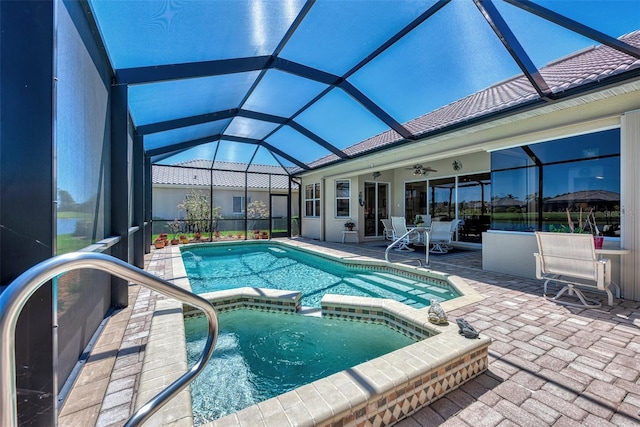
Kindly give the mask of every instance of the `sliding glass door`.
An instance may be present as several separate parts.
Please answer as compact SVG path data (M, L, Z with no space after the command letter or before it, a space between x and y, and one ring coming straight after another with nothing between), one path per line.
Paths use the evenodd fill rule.
M457 204L458 218L463 221L459 231L459 241L481 243L482 232L486 231L490 228L491 222L491 177L490 173L479 173L481 174L467 175L458 177L458 187Z
M461 223L455 238L459 241L481 243L482 232L488 230L491 223L490 199L491 195L491 173L481 173L425 180L405 183L405 217L408 224L413 224L416 215L430 214L433 221L448 221L460 219Z
M386 183L372 182L365 182L364 187L364 201L363 199L365 214L364 216L365 220L365 237L382 237L384 233L384 228L380 220L385 219L389 217L388 210L388 193L389 185Z
M416 216L419 215L427 215L427 180L422 181L410 182L405 183L405 216L407 224L413 224Z

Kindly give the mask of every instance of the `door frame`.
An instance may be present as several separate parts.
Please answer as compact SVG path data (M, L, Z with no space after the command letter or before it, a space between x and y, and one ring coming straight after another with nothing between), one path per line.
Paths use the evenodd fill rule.
M381 207L386 213L386 218L390 218L391 184L392 183L384 181L374 181L366 180L363 184L364 193L366 194L366 188L367 184L375 184L375 199L373 207L374 211L375 231L375 235L367 235L366 225L363 231L365 238L377 238L384 237L384 229L381 227L380 220L384 218L378 216ZM378 187L382 185L386 186L386 206L380 207L378 197L379 192ZM367 220L365 211L363 220L364 219L365 224Z
M289 207L290 199L289 194L270 193L270 200L269 225L269 233L270 237L290 237L291 227L290 218L287 217L286 223L286 231L274 233L274 224L273 207L275 206L274 202L274 198L281 197L286 198L286 202L285 206ZM287 208L287 216L289 215Z

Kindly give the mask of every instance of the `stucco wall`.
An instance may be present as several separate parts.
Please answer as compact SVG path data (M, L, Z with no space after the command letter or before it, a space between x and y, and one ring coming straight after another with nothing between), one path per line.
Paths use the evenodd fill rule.
M375 181L389 183L391 204L389 211L391 216L404 216L404 186L405 182L423 181L429 178L439 178L485 172L490 171L490 154L486 152L478 152L463 155L431 161L427 160L415 160L415 163L421 163L425 166L430 166L439 171L430 173L428 177L417 177L412 174L412 169L406 166L390 169L377 168L375 164L364 171L358 169L357 174L344 173L326 176L320 173L306 175L303 179L303 198L302 233L303 237L337 242L342 240L342 232L347 218L336 218L335 195L336 180L351 180L351 219L357 226L359 240L364 240L364 208L359 205L358 199L359 193L364 191L364 182L369 181L374 181L373 172L381 172ZM321 218L310 218L304 216L304 185L316 183L325 183L321 190L322 196L321 203ZM453 170L452 163L455 159L463 163L463 168L457 172Z
M184 218L184 211L179 210L177 205L183 202L189 190L185 187L156 186L153 187L153 204L152 209L154 218L170 220ZM243 217L243 213L233 213L233 197L244 197L244 189L214 189L213 200L213 207L221 207L221 215L225 218L229 219L239 217ZM248 196L250 201L262 200L269 207L269 193L266 191L249 191ZM277 210L282 211L287 203L282 199L278 199L273 203L278 203ZM292 208L292 215L297 215L298 208L296 204ZM210 193L208 188L200 190L208 197Z

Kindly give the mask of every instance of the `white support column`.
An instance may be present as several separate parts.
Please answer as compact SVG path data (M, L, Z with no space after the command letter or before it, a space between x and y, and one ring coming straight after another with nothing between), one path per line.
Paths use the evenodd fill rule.
M623 256L621 262L621 282L622 294L625 299L640 300L640 191L638 191L638 183L640 183L640 170L638 166L640 162L640 110L624 113L621 118L621 237L621 246L631 251L629 255Z

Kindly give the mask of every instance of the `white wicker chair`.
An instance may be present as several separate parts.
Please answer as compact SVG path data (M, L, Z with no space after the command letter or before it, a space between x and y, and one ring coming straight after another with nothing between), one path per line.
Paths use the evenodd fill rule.
M549 299L565 305L580 307L598 308L602 305L599 301L586 298L578 286L605 291L608 297L608 305L613 305L613 295L610 288L613 284L617 295L619 295L619 289L611 280L611 263L609 259L598 259L595 250L593 237L589 234L580 234L549 232L535 232L539 252L534 254L536 261L536 277L544 281L543 295ZM552 297L547 296L547 286L551 281L564 286ZM560 299L563 295L580 301L576 302L564 299Z
M455 220L453 221L433 221L431 224L430 236L429 240L430 246L429 252L433 253L447 253L452 248L451 243L453 239L453 235L457 230L460 220Z

